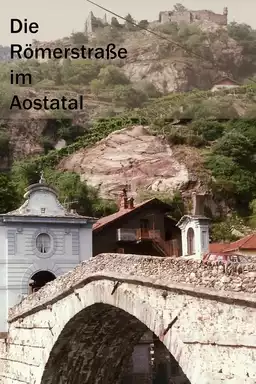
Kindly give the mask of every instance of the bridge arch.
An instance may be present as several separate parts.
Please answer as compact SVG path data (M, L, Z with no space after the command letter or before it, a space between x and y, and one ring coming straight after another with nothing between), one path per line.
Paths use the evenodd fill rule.
M123 284L113 293L114 281L98 280L78 289L72 294L60 300L51 307L51 314L53 327L51 331L53 335L51 342L47 341L44 355L45 359L41 377L37 384L58 384L65 381L70 384L85 383L101 384L104 377L104 384L121 384L122 373L132 353L134 347L147 330L151 330L163 343L179 365L184 375L184 384L194 384L196 381L190 381L193 373L188 366L188 353L187 346L183 344L177 333L172 329L163 336L166 323L163 312L154 302L150 303L150 292L148 292L148 300L141 300L139 292L142 288L138 287L134 290L127 284Z

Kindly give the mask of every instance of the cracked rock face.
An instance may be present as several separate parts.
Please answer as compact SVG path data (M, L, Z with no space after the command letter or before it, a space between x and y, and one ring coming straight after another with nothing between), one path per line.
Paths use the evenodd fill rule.
M62 170L73 171L81 175L81 180L85 181L90 185L99 189L102 197L113 198L120 194L120 189L129 183L136 197L136 191L144 189L171 193L178 189L185 188L191 179L187 167L176 160L174 156L171 148L164 139L152 135L142 126L129 127L111 134L92 148L83 149L62 160L58 168Z

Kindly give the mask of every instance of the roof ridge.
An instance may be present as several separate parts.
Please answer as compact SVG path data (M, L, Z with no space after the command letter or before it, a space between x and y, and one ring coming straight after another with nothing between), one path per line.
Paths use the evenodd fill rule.
M240 245L245 245L252 237L256 235L256 233L251 233L253 234L250 234L241 239L239 240L241 240L242 244ZM244 241L243 243L242 241L243 239Z

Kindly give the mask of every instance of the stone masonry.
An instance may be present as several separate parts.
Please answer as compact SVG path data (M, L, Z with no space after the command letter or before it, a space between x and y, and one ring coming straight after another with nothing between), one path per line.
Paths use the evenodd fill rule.
M224 7L223 14L217 14L211 11L207 10L201 10L195 11L191 10L171 11L164 11L160 12L159 17L159 22L162 23L171 22L182 23L186 23L190 24L194 22L198 22L206 21L214 23L220 26L227 26L228 22L228 7Z
M175 259L128 255L104 254L82 263L73 270L50 283L33 295L29 296L9 312L9 332L6 339L0 343L0 384L58 384L62 383L73 384L85 383L100 384L120 384L125 366L134 347L148 328L161 340L177 363L180 372L186 375L191 384L255 384L256 380L256 264L234 265L226 268L222 265L204 265L200 262Z

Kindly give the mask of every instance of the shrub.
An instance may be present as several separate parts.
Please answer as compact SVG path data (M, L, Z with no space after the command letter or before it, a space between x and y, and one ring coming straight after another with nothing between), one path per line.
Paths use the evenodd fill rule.
M177 145L181 145L186 143L186 140L184 136L182 136L178 133L172 132L174 133L169 134L167 137L167 139L170 144Z
M195 134L200 135L207 141L214 141L221 137L224 131L224 125L216 121L210 121L202 119L192 122L190 126L192 130Z
M110 65L105 68L102 68L98 76L98 80L106 87L107 86L122 85L126 85L130 83L129 79L127 77L121 70L116 67L112 65Z
M141 20L138 24L139 27L142 28L146 28L144 29L148 28L149 24L148 20Z
M134 85L134 89L135 88L141 91L142 91L150 98L156 98L161 96L161 92L157 90L157 89L154 84L148 81L144 80L138 82Z
M43 147L45 155L46 154L51 150L54 149L54 144L52 140L52 138L45 136L40 139L40 143Z
M255 148L252 142L244 135L234 130L231 131L226 133L222 138L218 140L213 149L215 154L226 156L231 158L235 161L242 163L245 161L247 162L254 156L255 152Z
M189 146L193 146L194 147L199 148L206 145L207 143L207 141L200 136L194 135L190 135L186 137L186 142Z
M84 33L80 32L75 32L77 33L72 33L71 38L73 44L76 45L82 45L88 43L88 38Z
M136 89L130 85L119 85L114 88L113 93L113 102L114 102L120 105L124 105L125 107L132 108L138 108L142 106L144 102L146 102L148 99L147 95L142 91Z

